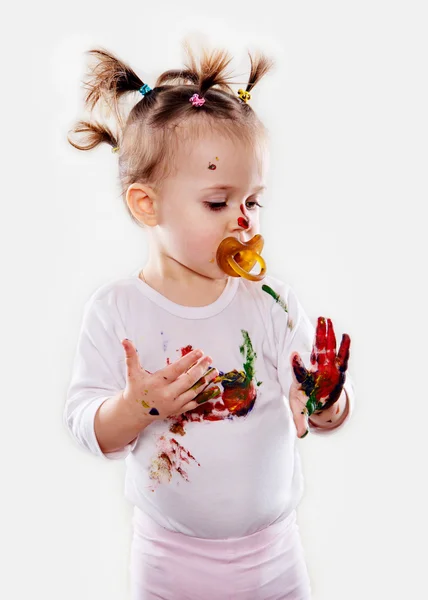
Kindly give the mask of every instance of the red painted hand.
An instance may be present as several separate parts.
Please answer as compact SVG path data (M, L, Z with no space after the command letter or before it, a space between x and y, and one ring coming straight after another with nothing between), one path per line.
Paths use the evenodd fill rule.
M289 400L299 438L306 433L307 427L307 417L314 413L318 413L331 407L340 397L346 377L346 371L348 366L350 342L349 334L343 334L339 350L336 356L336 340L331 319L325 319L319 316L316 330L315 339L311 354L311 367L307 370L298 352L293 353L290 358L293 376L293 382L290 388Z

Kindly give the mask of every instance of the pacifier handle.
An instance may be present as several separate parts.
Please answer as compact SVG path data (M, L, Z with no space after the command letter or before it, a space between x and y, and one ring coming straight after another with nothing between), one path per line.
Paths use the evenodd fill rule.
M261 270L259 274L255 275L247 271L240 267L238 263L235 261L234 256L227 256L226 259L231 268L240 276L252 281L258 281L262 280L265 276L266 270L266 264L264 260L261 256L254 252L251 253L253 257L260 265Z

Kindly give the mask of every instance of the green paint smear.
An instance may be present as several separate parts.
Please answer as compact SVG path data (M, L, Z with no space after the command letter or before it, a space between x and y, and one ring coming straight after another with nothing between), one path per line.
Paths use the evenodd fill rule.
M271 295L278 304L283 308L285 312L289 312L287 306L285 302L278 293L277 293L269 286L265 284L262 285L262 290L266 292Z
M257 354L254 352L250 338L248 332L244 330L240 330L244 338L244 343L240 347L240 351L244 358L244 370L246 374L246 378L247 382L251 381L255 374L255 359L257 358Z
M317 401L315 394L315 390L314 390L309 397L308 401L306 403L306 407L308 410L308 416L312 415L315 411L320 410L324 407L322 403Z

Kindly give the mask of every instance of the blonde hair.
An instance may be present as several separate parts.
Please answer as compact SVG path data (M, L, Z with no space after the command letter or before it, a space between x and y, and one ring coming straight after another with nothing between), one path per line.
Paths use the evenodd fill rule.
M138 91L145 84L129 66L105 49L92 49L87 52L95 61L85 85L87 90L84 106L92 112L97 105L109 111L115 119L117 131L116 136L110 127L95 120L80 120L69 133L81 136L80 144L67 136L69 143L78 150L90 150L104 142L118 150L121 196L132 219L141 226L140 222L133 217L126 202L126 191L131 184L137 182L149 184L156 192L160 189L164 180L174 172L176 155L181 143L197 139L207 131L214 131L222 135L246 144L254 149L267 138L267 131L249 104L243 101L230 86L230 76L224 73L232 58L226 50L203 51L199 64L187 43L183 44L189 58L183 70L167 70L159 76L152 90L139 100L124 120L120 101L123 95ZM249 93L273 65L273 61L259 53L254 57L249 53L251 66L250 75L244 91ZM196 93L207 101L201 106L195 108L188 100Z

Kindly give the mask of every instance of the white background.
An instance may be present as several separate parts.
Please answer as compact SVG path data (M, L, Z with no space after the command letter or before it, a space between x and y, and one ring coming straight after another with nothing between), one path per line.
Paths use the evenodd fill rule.
M426 217L427 193L427 17L424 3L415 1L231 2L74 2L70 4L42 2L16 6L2 27L2 201L1 206L2 310L2 458L1 531L2 559L0 595L4 599L125 600L129 598L128 564L130 553L132 508L123 497L124 462L102 461L81 449L62 425L62 414L84 302L97 287L144 265L147 255L146 235L127 216L117 186L117 158L106 144L87 154L73 149L66 141L67 132L83 114L84 51L103 45L127 62L149 85L162 71L183 65L182 41L186 34L226 48L235 56L234 71L242 83L250 72L246 49L259 49L276 59L276 68L256 86L251 103L271 132L271 169L262 217L266 261L272 274L290 282L313 322L319 314L332 317L338 340L345 331L352 339L350 366L357 394L354 416L348 426L330 436L310 435L299 443L306 482L305 495L297 510L315 600L428 598L426 572L427 503L426 431L427 367Z

